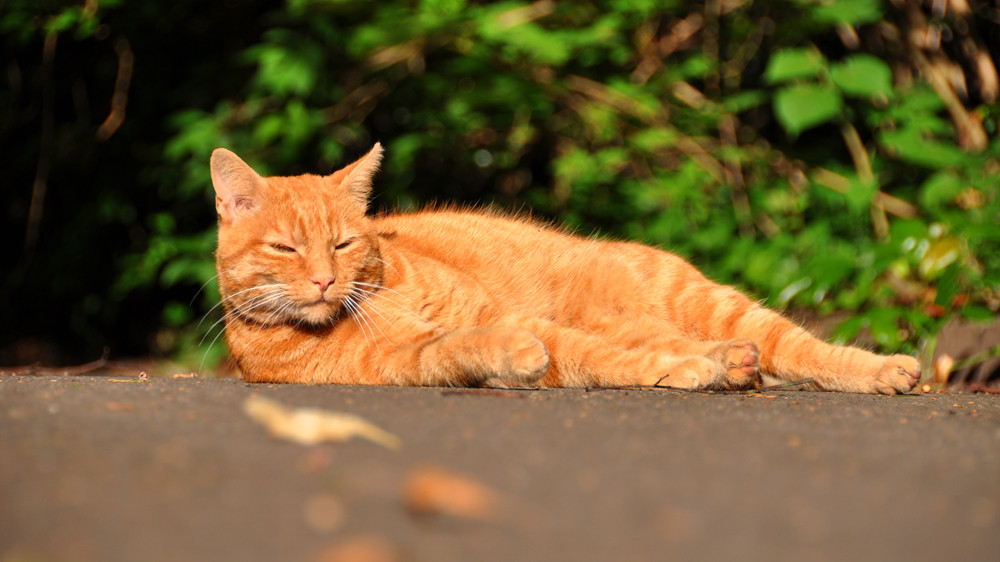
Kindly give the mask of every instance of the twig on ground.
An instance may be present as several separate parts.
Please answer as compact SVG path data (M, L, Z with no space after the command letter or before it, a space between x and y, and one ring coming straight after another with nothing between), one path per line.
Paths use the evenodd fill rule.
M782 383L782 384L768 386L758 389L758 391L766 391L784 389L807 385L816 381L812 378L809 378L798 381Z
M39 376L72 376L85 374L105 367L108 363L108 358L110 353L110 349L105 347L100 358L96 360L81 365L61 367L46 367L36 363L29 365L10 368L11 369L0 370L0 375Z

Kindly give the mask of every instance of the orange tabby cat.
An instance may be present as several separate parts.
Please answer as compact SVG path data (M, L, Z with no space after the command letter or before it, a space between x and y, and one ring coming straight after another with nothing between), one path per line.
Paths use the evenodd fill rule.
M634 385L732 389L751 388L760 382L813 380L810 387L827 390L891 394L910 390L919 378L919 363L909 355L879 356L860 349L828 345L777 314L759 306L734 289L711 282L678 256L640 244L583 239L529 221L483 212L440 210L370 217L366 213L371 183L383 151L378 143L366 156L329 176L261 177L231 151L216 149L210 164L220 222L217 263L229 348L247 382L526 387L590 387Z

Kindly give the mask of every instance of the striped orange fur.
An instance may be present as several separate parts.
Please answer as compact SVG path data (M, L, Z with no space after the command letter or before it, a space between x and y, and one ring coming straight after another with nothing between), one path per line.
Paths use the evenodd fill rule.
M452 209L370 217L365 213L372 180L383 153L378 143L366 156L329 176L262 177L230 151L219 149L212 154L211 169L220 221L217 263L229 347L246 381L393 385L598 387L640 385L731 389L754 388L760 380L799 381L810 378L814 389L891 394L910 390L919 378L919 364L912 356L880 356L857 348L830 345L729 287L713 283L680 257L641 244L584 239L520 218Z

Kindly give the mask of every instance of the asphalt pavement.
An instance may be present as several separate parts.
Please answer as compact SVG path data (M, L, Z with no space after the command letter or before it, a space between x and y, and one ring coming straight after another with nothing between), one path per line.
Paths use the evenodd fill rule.
M891 397L781 390L756 393L705 393L647 389L506 391L432 388L249 385L237 379L139 377L119 373L96 376L0 376L0 561L402 560L427 561L516 560L997 560L1000 555L1000 395L932 394ZM346 431L363 434L347 441L302 444ZM284 408L313 408L299 415ZM361 418L330 417L333 411Z

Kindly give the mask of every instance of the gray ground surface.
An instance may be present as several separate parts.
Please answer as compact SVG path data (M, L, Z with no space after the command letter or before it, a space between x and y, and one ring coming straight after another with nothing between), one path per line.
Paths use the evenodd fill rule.
M1000 551L1000 396L963 394L886 397L779 391L756 396L643 390L460 391L430 388L381 388L248 385L235 379L156 379L141 383L124 377L0 377L0 560L357 560L361 554L383 560L996 560ZM394 451L364 440L307 447L275 438L241 411L241 403L253 393L289 404L352 412L401 438L402 447ZM456 505L454 513L415 515L406 501L422 494L424 507ZM418 478L439 469L448 471L429 483Z

